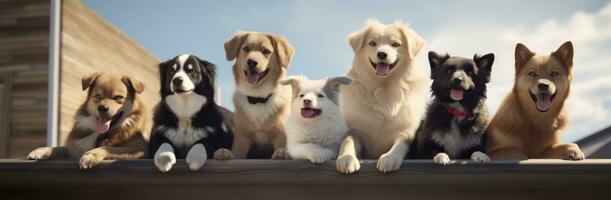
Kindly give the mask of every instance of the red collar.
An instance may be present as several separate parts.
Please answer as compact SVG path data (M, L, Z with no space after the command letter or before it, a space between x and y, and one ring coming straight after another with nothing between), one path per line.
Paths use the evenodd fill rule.
M459 117L464 117L470 114L468 112L460 111L456 109L449 106L445 106L448 113L449 113L454 116Z

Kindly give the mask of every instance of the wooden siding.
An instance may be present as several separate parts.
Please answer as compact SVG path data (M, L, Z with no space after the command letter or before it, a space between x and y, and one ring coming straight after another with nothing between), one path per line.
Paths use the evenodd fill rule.
M47 109L48 54L50 0L0 0L0 75L4 85L3 94L5 106L0 114L0 120L7 120L1 123L3 127L6 140L0 143L0 157L24 157L27 152L36 147L45 145L46 141Z
M143 82L146 87L142 99L150 110L159 101L158 70L157 65L160 61L145 49L140 46L131 39L77 0L63 0L62 7L60 67L60 106L59 115L60 131L59 144L63 145L66 137L73 125L73 116L86 97L86 93L81 90L81 77L96 72L104 72L109 74L128 75Z

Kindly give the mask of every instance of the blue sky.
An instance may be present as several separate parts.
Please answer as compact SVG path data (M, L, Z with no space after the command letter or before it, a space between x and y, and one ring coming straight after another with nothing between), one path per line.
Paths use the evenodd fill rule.
M611 49L611 4L607 1L582 0L544 1L376 1L322 1L314 0L292 1L250 1L142 0L82 0L85 4L163 60L185 53L195 54L216 64L218 69L218 83L223 90L222 105L232 108L230 100L234 85L231 75L231 62L225 60L223 43L237 31L263 31L284 35L297 50L288 74L303 74L313 78L322 78L345 74L351 63L353 54L346 40L347 35L362 28L366 19L376 18L387 24L399 20L407 23L428 41L428 47L417 56L421 67L427 74L429 69L425 51L433 50L459 56L471 57L475 53L495 53L497 58L494 65L488 106L493 113L513 83L513 52L516 42L524 42L530 49L545 55L554 50L566 40L572 40L576 48L573 93L569 100L569 114L573 119L562 139L568 141L577 139L611 124L611 82L611 59L608 54Z

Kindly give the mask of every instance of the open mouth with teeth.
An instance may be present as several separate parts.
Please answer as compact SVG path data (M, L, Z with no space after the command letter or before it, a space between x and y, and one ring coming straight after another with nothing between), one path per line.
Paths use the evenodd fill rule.
M302 107L301 112L302 117L307 118L313 118L319 116L322 112L322 110L321 109L309 108L303 108Z
M374 70L378 76L387 76L389 72L393 69L396 64L398 63L399 59L397 59L394 63L390 64L384 63L385 62L375 63L370 59L370 62Z
M246 80L249 85L254 86L258 84L269 72L271 70L267 69L265 71L261 72L259 72L255 70L245 70L244 73L246 77Z
M551 106L551 104L554 99L556 95L556 93L552 94L553 95L545 94L538 94L536 95L531 92L529 92L531 98L535 104L538 111L541 112L545 112L549 110Z
M96 128L96 132L100 134L104 134L108 132L108 131L112 125L112 122L115 121L121 117L123 113L123 111L122 111L118 113L113 117L110 117L96 116L97 121Z

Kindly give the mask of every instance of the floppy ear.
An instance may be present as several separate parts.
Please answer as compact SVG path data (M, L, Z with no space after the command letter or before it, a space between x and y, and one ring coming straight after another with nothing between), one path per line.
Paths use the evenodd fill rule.
M567 41L562 45L555 51L551 55L559 59L569 70L572 68L573 62L573 56L574 52L572 43L571 41Z
M480 57L476 54L475 54L473 59L479 70L479 76L480 76L484 77L485 83L489 83L491 75L491 68L493 64L494 60L494 54L490 53Z
M365 38L369 31L369 27L366 27L366 28L360 31L355 32L349 35L348 38L349 43L355 53L363 46Z
M404 38L403 38L406 43L407 43L406 47L408 51L410 58L415 58L418 53L426 46L426 41L417 33L412 29L404 25L396 23L399 26Z
M350 78L341 76L342 77L336 77L328 79L323 89L324 92L331 101L337 104L339 96L340 88L341 85L348 85L353 81Z
M206 60L201 59L198 57L194 56L198 61L200 65L201 70L207 74L212 84L213 83L214 83L216 75L216 66L212 63Z
M249 33L245 32L238 31L234 36L224 43L224 47L226 55L226 59L230 61L235 59L238 55L240 50L241 45L248 35L248 34Z
M127 86L132 88L137 94L141 94L142 93L144 89L144 85L139 81L132 78L128 76L124 76L123 75L122 80Z
M282 36L274 35L269 35L269 37L273 44L278 57L278 60L280 64L283 68L288 68L289 65L293 57L295 50L293 46Z
M96 73L91 74L82 78L82 90L84 91L92 86L93 86L94 82L102 75L104 74L100 72L96 72Z
M515 53L515 61L516 73L518 72L520 68L530 60L530 59L536 54L531 51L524 45L520 43L519 42L516 46Z
M293 76L289 77L288 77L279 81L280 84L285 85L290 85L292 88L293 94L293 98L297 97L297 93L298 95L300 91L299 87L299 81L297 77Z
M428 59L430 64L431 72L431 79L435 79L436 70L451 56L448 54L440 55L437 53L433 51L430 51L428 54Z

